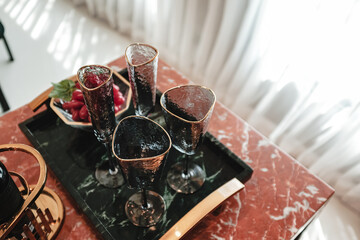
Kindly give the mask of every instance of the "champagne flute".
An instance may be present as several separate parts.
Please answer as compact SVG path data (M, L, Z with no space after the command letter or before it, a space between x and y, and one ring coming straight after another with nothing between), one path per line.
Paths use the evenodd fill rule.
M135 111L135 114L139 116L146 116L154 109L156 97L156 82L157 78L158 56L158 50L150 45L138 43L133 43L128 46L125 51L125 55L129 77L130 82L132 91L132 98Z
M132 195L125 204L125 212L129 220L136 226L147 227L154 225L160 220L165 211L165 204L163 198L157 193L146 189L160 178L164 162L171 147L171 139L167 132L157 123L143 116L130 116L121 120L115 130L113 137L112 149L114 154L119 161L122 170L130 188L138 188L140 191Z
M112 69L108 67L99 65L88 65L80 68L77 73L78 82L79 82L81 90L84 96L84 100L90 116L95 136L99 142L100 142L105 146L107 154L109 166L104 167L102 166L98 167L95 172L95 176L99 183L105 187L114 188L121 186L124 182L124 180L121 173L116 166L116 160L113 158L111 149L112 135L116 125L113 96L113 84Z
M206 174L202 168L189 160L190 156L194 154L201 143L202 137L206 132L213 110L216 101L216 97L214 93L211 89L197 85L184 85L169 89L162 94L160 101L166 124L173 143L174 148L184 154L184 160L171 166L167 176L167 182L173 189L180 193L189 194L198 190L204 183Z

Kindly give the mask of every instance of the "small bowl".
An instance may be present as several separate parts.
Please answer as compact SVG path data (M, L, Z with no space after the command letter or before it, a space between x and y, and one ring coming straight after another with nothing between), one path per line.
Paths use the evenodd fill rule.
M61 108L62 104L64 101L60 99L55 98L51 98L50 105L52 109L64 123L72 127L84 130L92 131L92 125L90 122L86 122L74 121L71 114L63 109ZM120 92L124 95L125 101L121 106L122 107L120 111L115 114L116 120L119 121L121 117L122 113L124 113L129 108L131 100L131 92L130 83L122 76L115 71L113 71L113 75L114 83L120 88ZM69 79L74 81L75 82L77 81L76 75L69 78Z

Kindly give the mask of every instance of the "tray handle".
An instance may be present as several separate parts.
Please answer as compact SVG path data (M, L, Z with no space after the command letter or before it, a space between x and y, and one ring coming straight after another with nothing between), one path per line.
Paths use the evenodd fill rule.
M209 195L194 207L186 214L172 227L159 239L162 240L176 240L181 238L202 219L209 213L213 210L225 200L237 192L244 188L244 186L238 179L234 178L217 189Z
M39 95L29 103L28 104L28 105L33 112L34 112L49 98L48 96L51 92L53 89L53 87L50 87Z

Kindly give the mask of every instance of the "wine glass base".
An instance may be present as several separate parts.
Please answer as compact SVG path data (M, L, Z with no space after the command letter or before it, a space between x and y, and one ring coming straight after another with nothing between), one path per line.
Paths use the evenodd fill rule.
M165 211L165 203L161 195L155 192L151 191L146 191L147 207L143 207L143 199L142 192L138 192L132 195L128 200L125 205L125 212L128 218L134 225L142 227L149 227L155 225L160 220L163 215Z
M188 165L188 173L184 175L184 163L177 163L172 166L169 171L167 175L167 181L171 188L180 193L189 194L196 192L197 190L201 188L205 180L206 175L202 168L199 166L193 163L189 162Z
M117 169L116 173L110 174L109 168L104 168L100 167L96 169L95 173L95 177L100 184L108 188L117 188L124 184L124 179L120 170Z

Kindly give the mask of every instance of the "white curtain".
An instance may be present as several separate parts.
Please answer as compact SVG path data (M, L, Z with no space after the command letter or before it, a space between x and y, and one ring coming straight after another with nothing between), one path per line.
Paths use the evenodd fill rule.
M360 211L360 116L359 85L360 70L359 66L360 46L360 5L358 0L331 0L327 1L315 0L294 1L282 0L274 1L256 0L118 0L72 0L77 4L85 4L92 15L104 20L120 33L128 36L135 42L146 42L159 48L161 58L188 76L192 81L213 88L217 95L218 99L281 147L296 158L312 171L336 188L338 196L351 207Z

